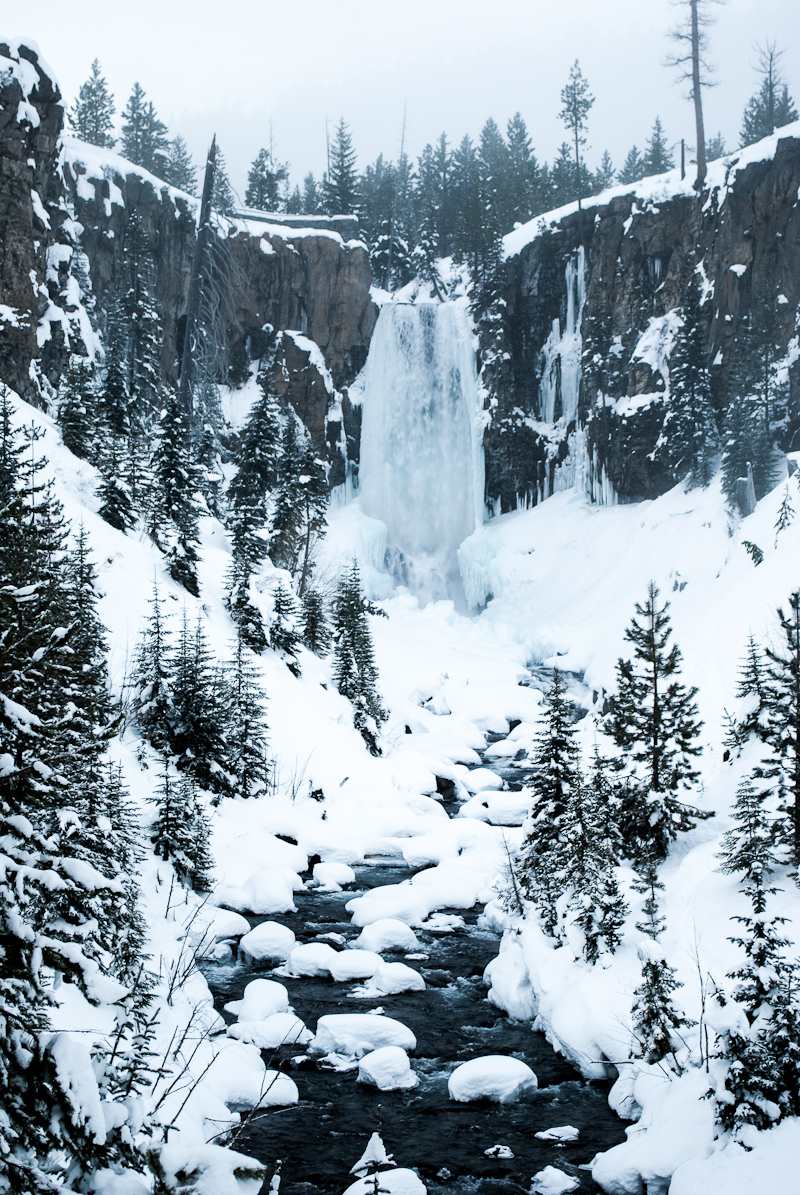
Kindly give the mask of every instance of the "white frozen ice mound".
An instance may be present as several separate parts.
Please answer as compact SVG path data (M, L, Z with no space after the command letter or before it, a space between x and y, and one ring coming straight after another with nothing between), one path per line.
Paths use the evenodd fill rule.
M307 1028L302 1020L290 1012L279 1012L257 1021L240 1021L227 1029L228 1036L253 1045L260 1049L274 1049L285 1044L296 1044L305 1045L312 1040L313 1035Z
M421 974L413 968L401 962L385 962L381 961L371 978L364 988L364 994L368 996L379 996L397 994L409 991L424 991L426 986Z
M286 971L294 977L312 977L330 974L332 961L337 957L337 952L327 943L316 942L296 946L289 955L286 965Z
M379 1190L386 1192L390 1195L427 1195L427 1188L414 1171L406 1168L398 1168L379 1172ZM357 1180L346 1189L343 1195L372 1195L375 1189L374 1177L369 1176Z
M265 959L285 961L296 944L294 932L288 927L273 921L265 921L247 933L240 939L239 949L255 961Z
M415 950L418 945L417 937L407 923L395 918L382 918L365 926L353 945L357 949L378 952L394 949Z
M413 1088L419 1083L417 1077L413 1072L405 1050L397 1046L385 1046L373 1051L361 1058L358 1065L358 1081L384 1091Z
M573 1126L559 1126L535 1133L535 1137L542 1140L560 1142L570 1142L577 1141L579 1137L579 1130Z
M448 1087L450 1098L461 1103L481 1099L489 1099L496 1102L505 1103L516 1101L524 1092L538 1088L536 1074L522 1061L508 1056L486 1056L473 1059L458 1066L449 1078Z
M319 886L332 890L340 890L342 886L355 882L355 873L351 867L344 863L333 861L325 861L315 865L313 871L313 878Z
M347 949L335 954L334 958L329 961L329 971L334 980L340 982L364 978L370 979L380 967L382 962L381 956L377 953L370 951L358 949Z
M264 868L255 872L243 883L241 891L246 902L245 906L252 914L267 915L296 911L292 894L295 889L294 880L298 880L301 888L302 882L297 874L287 869Z
M289 1006L288 993L284 985L274 981L265 979L256 979L246 985L242 1000L229 1002L224 1006L225 1010L236 1015L241 1022L261 1021L274 1014L288 1011Z
M579 1179L564 1172L552 1166L547 1166L532 1178L531 1195L565 1195L569 1192L576 1191L580 1184Z
M370 1013L324 1015L318 1020L316 1035L308 1048L310 1052L322 1054L337 1053L360 1058L373 1051L385 1046L397 1046L405 1050L413 1050L416 1046L416 1038L409 1028L395 1019Z

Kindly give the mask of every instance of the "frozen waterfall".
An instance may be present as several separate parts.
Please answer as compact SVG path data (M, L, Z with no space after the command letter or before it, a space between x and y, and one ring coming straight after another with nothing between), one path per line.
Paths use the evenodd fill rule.
M567 424L576 419L580 387L582 342L580 328L585 295L585 254L582 245L576 255L569 258L565 270L565 278L567 305L565 326L562 333L559 318L554 319L550 334L543 348L543 371L540 384L539 416L544 422L554 423L563 418Z
M364 376L360 466L360 496L364 511L387 525L388 563L397 579L425 599L455 596L459 586L456 549L482 523L484 478L482 424L471 323L465 301L440 303L389 303L382 307L372 340Z

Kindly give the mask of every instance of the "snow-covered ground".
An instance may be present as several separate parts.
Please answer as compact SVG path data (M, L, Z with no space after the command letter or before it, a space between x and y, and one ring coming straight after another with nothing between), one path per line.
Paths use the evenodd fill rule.
M699 685L705 747L699 803L717 814L679 841L664 868L665 952L684 985L676 996L690 1018L700 1016L698 965L721 983L734 963L730 917L744 908L735 879L719 875L715 856L741 769L722 763L722 711L732 706L738 662L749 632L765 643L775 634L775 610L799 584L800 517L776 538L774 529L785 480L741 523L731 525L716 481L706 490L675 489L654 502L598 508L569 490L532 509L493 520L461 544L460 562L466 593L483 611L472 617L458 614L450 601L421 605L381 571L385 529L353 503L333 512L319 574L329 580L355 554L389 617L372 620L382 691L390 711L380 759L369 756L353 727L350 708L331 683L331 664L301 651L302 676L296 679L270 651L258 661L269 702L271 748L277 763L277 792L258 801L226 800L212 812L218 900L244 910L277 879L289 908L296 879L314 854L326 864L350 865L375 856L397 857L424 868L409 884L389 886L350 903L354 924L364 926L364 950L378 949L387 919L413 927L448 907L487 903L486 924L506 925L493 888L506 853L520 841L521 829L490 824L472 804L450 820L436 797L436 777L450 779L465 802L477 788L497 783L491 772L483 782L468 775L490 731L507 735L510 720L520 722L498 754L530 741L539 714L540 690L520 684L534 661L585 674L586 700L612 688L625 627L651 578L669 600L687 682ZM738 1147L716 1150L705 1072L693 1069L675 1084L643 1065L634 1077L626 1067L613 1095L620 1110L644 1109L629 1141L600 1159L594 1172L610 1192L663 1191L678 1166L671 1190L681 1195L711 1191L788 1193L793 1187L800 1138L793 1122L761 1135L748 1156ZM533 923L508 927L499 957L490 967L491 998L518 1018L535 1017L553 1042L591 1076L628 1057L630 1000L639 978L635 894L625 943L609 964L586 967L568 945L556 948ZM89 532L103 596L99 610L109 630L111 674L116 687L124 683L155 580L175 615L201 616L217 656L227 657L234 631L221 602L230 546L216 520L204 521L200 600L189 597L164 572L161 556L145 537L121 535L96 516L95 470L66 451L51 419L20 403L20 419L44 428L43 450L67 516ZM197 1076L218 1055L177 1117L180 1143L198 1145L238 1118L227 1106L297 1098L290 1080L267 1074L256 1044L269 1027L202 1041L188 1068ZM142 879L155 956L173 966L182 955L194 898L176 909L169 866L149 858ZM204 979L196 971L165 1009L165 1035L195 1012L205 1028L218 1023ZM140 768L131 730L112 749L148 822L155 771ZM781 911L797 924L800 908L796 884L779 875ZM63 1011L64 1028L97 1027L96 1010L71 1006ZM278 574L267 567L259 583L266 612ZM348 1026L320 1027L316 1039L321 1050L334 1038ZM215 937L241 934L221 909ZM268 1027L268 1016L286 1015L284 1006L241 1022ZM759 544L765 559L756 568L743 541ZM262 946L292 960L290 940ZM587 717L580 738L590 750L596 727ZM374 1039L368 1050L407 1042ZM800 511L798 485L792 480L794 507Z

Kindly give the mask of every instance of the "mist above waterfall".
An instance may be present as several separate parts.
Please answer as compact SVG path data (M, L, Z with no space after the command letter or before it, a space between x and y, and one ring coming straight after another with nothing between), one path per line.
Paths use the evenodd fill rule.
M397 579L426 599L453 596L459 585L456 549L483 521L483 447L472 329L465 301L450 303L388 304L382 308L374 334L365 371L361 445L360 490L364 511L387 525L387 563Z

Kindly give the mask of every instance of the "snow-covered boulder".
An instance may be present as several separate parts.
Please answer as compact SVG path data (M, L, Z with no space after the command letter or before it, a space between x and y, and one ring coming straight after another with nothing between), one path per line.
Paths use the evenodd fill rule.
M577 1190L580 1185L579 1179L564 1172L552 1166L548 1166L533 1176L531 1188L531 1195L566 1195L570 1192Z
M412 926L421 925L427 918L431 911L427 893L420 888L407 883L393 885L386 885L370 890L361 897L357 897L347 903L346 909L352 916L353 925L363 927L383 919L395 919Z
M506 934L501 942L498 955L489 962L484 972L484 981L491 986L488 995L489 1001L506 1012L513 1020L533 1020L537 1014L537 1004L536 995L531 985L530 978L521 943L517 936Z
M409 925L403 921L393 918L382 918L364 927L360 935L352 944L355 949L367 950L379 953L393 949L416 950L419 944L416 935Z
M312 1040L313 1035L307 1028L302 1020L290 1012L279 1012L257 1021L240 1021L227 1029L228 1036L254 1045L260 1049L274 1049L285 1044L296 1044L305 1045Z
M417 1076L413 1073L408 1056L402 1048L395 1046L385 1046L369 1053L359 1060L358 1071L358 1081L385 1091L399 1089L407 1089L415 1087L418 1082Z
M162 1145L158 1153L162 1181L165 1191L185 1191L186 1175L192 1174L192 1191L199 1195L257 1195L268 1173L265 1166L251 1158L227 1148L211 1144L188 1144L178 1141ZM125 1184L115 1175L117 1183L93 1181L93 1190L100 1195L131 1195L133 1188ZM112 1171L101 1171L101 1176L112 1175Z
M427 1195L427 1188L414 1171L406 1168L397 1168L379 1172L379 1189L389 1195ZM375 1189L374 1178L369 1176L359 1179L347 1188L343 1195L372 1195Z
M240 1021L261 1021L274 1014L288 1011L289 1004L288 993L284 985L274 981L265 979L256 979L247 984L241 1000L229 1002L224 1006L225 1010L237 1016Z
M425 990L425 982L421 974L413 968L403 963L397 962L386 962L380 961L371 979L365 986L364 990L365 994L379 996L395 994L410 991L420 991Z
M345 885L355 882L355 873L350 866L344 863L333 861L325 861L315 865L313 871L313 878L319 886L332 891L340 890Z
M486 790L502 789L503 779L496 773L487 768L475 768L467 773L464 779L465 787L473 794Z
M249 932L250 928L249 922L237 912L205 904L196 909L187 920L187 938L191 945L202 954L211 953L216 942L229 938L239 938Z
M413 1050L416 1046L416 1038L410 1029L397 1020L378 1014L337 1014L325 1015L319 1019L315 1036L309 1047L310 1052L322 1054L339 1053L359 1058L384 1046L398 1046L405 1050Z
M254 961L269 960L286 960L294 947L296 942L295 935L290 928L274 921L266 921L246 933L239 943L239 950Z
M522 1061L511 1057L492 1055L473 1059L458 1066L448 1080L448 1090L451 1099L460 1102L467 1102L480 1099L488 1099L501 1103L515 1102L523 1093L537 1089L538 1084L535 1072Z
M485 874L472 871L461 870L445 863L436 867L426 869L416 874L412 880L412 887L424 892L429 910L449 907L465 909L472 908L486 885L487 878Z
M357 979L371 978L380 967L382 963L381 956L377 953L370 951L358 949L347 949L334 954L328 965L331 976L336 982L344 982Z
M548 1141L553 1141L561 1143L574 1142L579 1139L579 1129L573 1126L560 1126L537 1132L534 1134L537 1139Z
M521 826L530 813L532 805L532 796L523 792L503 791L493 792L483 791L461 805L458 811L458 817L475 819L495 825L508 826Z
M291 951L286 964L286 971L294 977L312 977L330 974L331 965L337 956L337 952L327 943L316 942L298 945Z
M241 886L248 910L256 915L269 915L296 911L293 899L293 885L289 878L288 870L264 868L253 873Z

